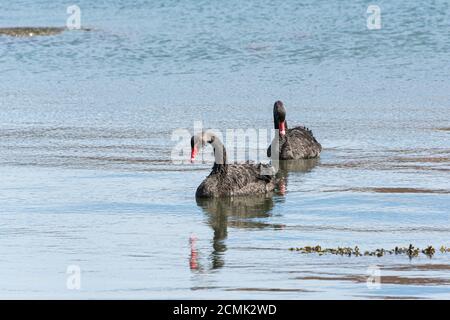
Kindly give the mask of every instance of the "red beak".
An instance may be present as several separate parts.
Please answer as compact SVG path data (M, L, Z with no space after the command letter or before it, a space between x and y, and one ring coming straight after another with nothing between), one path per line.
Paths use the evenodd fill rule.
M195 147L191 149L191 163L193 163L196 155L197 153L197 148Z
M283 121L279 123L279 133L284 136L286 134L285 127L285 122Z

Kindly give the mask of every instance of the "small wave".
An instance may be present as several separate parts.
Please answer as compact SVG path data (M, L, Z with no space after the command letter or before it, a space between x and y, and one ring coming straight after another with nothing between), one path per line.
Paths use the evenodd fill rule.
M324 190L324 192L361 192L384 193L389 193L393 194L402 193L412 193L435 194L450 194L450 190L440 189L413 188L403 187L356 187L354 188L336 189L328 190Z

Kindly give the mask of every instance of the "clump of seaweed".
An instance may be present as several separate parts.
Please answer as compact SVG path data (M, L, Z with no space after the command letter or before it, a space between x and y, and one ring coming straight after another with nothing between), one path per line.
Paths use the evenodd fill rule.
M422 253L430 257L432 257L435 253L436 250L431 246L429 246L423 250L422 249Z
M437 250L431 245L422 250L410 244L408 247L398 247L398 246L393 249L387 249L381 248L371 251L364 251L364 253L361 252L358 246L352 247L323 248L319 245L315 246L295 247L289 248L289 250L298 252L303 253L315 253L320 255L327 254L331 254L345 256L371 256L382 257L386 255L406 255L410 258L418 257L421 253L429 257L429 258L433 257ZM444 246L440 246L440 253L450 253L450 249Z
M446 246L441 246L440 251L442 253L450 253L450 248L444 247Z
M290 248L290 250L300 251L302 253L317 253L321 255L328 253L338 255L345 255L349 256L354 255L361 255L357 246L354 248L349 247L327 248L323 248L319 245L313 247L311 246L307 246L299 248Z

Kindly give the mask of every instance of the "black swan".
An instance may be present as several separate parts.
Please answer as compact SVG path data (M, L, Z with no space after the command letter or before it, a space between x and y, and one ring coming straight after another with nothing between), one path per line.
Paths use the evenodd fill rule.
M193 162L200 147L204 147L207 143L212 145L214 149L215 161L212 171L209 175L198 187L196 193L196 197L219 197L234 196L269 193L275 189L278 179L272 174L273 170L271 166L263 164L253 164L249 163L239 164L228 164L227 161L225 147L218 137L211 132L206 131L191 138L191 162Z
M321 145L314 137L312 131L305 127L300 126L289 129L288 130L286 118L286 109L281 101L275 101L273 112L274 114L274 127L279 130L279 160L289 160L308 159L318 157L322 149ZM270 145L267 151L267 156L271 158L271 147Z

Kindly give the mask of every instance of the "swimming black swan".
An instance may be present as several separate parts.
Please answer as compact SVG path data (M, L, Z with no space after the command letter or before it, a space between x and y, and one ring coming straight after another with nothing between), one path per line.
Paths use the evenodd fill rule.
M198 187L196 193L196 197L220 197L268 193L274 190L278 180L271 174L273 169L270 165L245 163L243 164L227 164L226 151L224 146L220 139L211 132L206 131L191 138L191 163L194 160L199 148L203 147L208 143L212 145L214 149L215 161L212 171L209 175Z
M291 129L288 129L286 120L286 109L281 101L275 101L273 112L274 114L274 127L279 130L279 160L293 160L314 158L319 156L322 149L321 145L314 137L312 131L305 127L301 126L295 127ZM267 156L271 158L271 147L270 145L267 151Z

